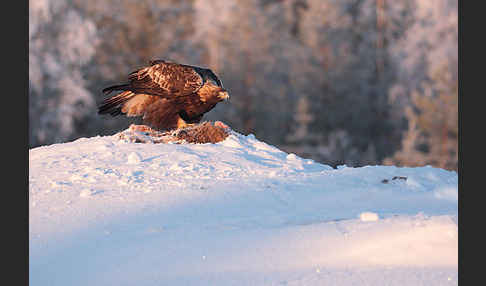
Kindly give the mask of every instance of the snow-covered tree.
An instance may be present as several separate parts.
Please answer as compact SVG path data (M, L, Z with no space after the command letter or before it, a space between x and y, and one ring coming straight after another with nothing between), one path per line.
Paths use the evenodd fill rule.
M305 156L334 165L344 163L349 165L380 164L384 158L391 157L411 139L407 134L407 128L415 125L409 108L437 108L432 104L419 105L416 98L426 95L425 89L433 89L434 99L445 90L452 90L457 78L457 0L395 0L250 0L246 1L228 0L105 0L64 0L60 1L30 0L29 15L29 90L31 146L68 140L76 137L110 134L123 128L136 119L102 117L97 115L95 103L102 101L101 89L109 84L125 81L129 72L156 58L209 67L219 75L231 95L230 104L220 105L205 116L204 120L222 120L241 133L254 133L258 138L287 150L305 150ZM444 76L434 76L439 69ZM445 100L447 108L453 100Z
M71 138L74 133L74 127L76 120L81 121L88 111L93 108L94 101L90 92L86 89L87 81L83 74L83 67L89 63L94 54L98 40L96 27L93 22L86 18L67 1L58 0L54 1L47 0L37 1L30 0L29 5L29 140L31 146L64 141Z
M404 116L408 122L408 128L404 134L401 150L386 160L385 163L412 166L428 164L444 168L457 170L458 155L458 19L457 0L438 0L434 1L417 1L413 16L413 20L405 35L392 45L391 52L396 62L401 63L399 71L399 77L390 93L390 99L394 106L405 106L405 114L397 112L400 116Z

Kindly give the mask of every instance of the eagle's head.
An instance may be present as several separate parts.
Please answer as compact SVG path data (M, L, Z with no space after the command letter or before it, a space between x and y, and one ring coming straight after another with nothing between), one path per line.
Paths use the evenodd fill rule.
M209 69L202 68L198 67L193 68L200 74L203 79L204 84L198 92L201 97L202 101L207 102L211 102L215 103L229 100L229 94L227 90L223 87L222 83L218 77Z
M211 70L207 69L206 69L204 74L204 78L209 84L215 88L214 90L216 94L216 98L220 101L224 101L229 100L229 94L227 90L223 88L222 82L220 80Z

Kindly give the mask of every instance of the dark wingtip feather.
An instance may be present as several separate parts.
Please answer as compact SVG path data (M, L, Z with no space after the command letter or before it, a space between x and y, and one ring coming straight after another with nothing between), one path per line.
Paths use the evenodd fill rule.
M131 99L134 95L129 93L127 94L122 93L115 96L105 99L99 107L98 105L98 114L109 114L113 116L116 116L122 114L122 105L127 101Z
M113 115L112 111L113 112L118 107L115 105L113 105L109 103L104 102L103 104L98 107L98 114L109 114Z
M125 91L128 90L129 86L128 84L122 84L120 85L115 85L107 87L102 90L102 92L106 95L112 92L112 91L119 90Z
M103 94L107 95L108 94L113 90L109 87L108 87L106 88L105 88L102 90Z

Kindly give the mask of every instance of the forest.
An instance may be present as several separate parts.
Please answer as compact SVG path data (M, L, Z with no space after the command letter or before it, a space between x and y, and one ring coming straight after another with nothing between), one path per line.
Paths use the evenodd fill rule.
M125 82L129 73L156 58L211 68L219 77L232 97L228 103L218 104L203 120L221 120L243 135L254 134L258 139L290 153L335 167L344 164L355 167L369 165L421 166L427 165L458 171L458 0L452 0L211 0L29 0L29 147L65 142L84 137L111 135L128 128L131 123L141 123L138 118L99 116L96 107L104 98L101 90L108 85Z

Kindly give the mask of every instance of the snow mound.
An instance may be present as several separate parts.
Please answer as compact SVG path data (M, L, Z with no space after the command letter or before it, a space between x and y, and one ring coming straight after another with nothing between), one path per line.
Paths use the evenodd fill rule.
M360 214L359 217L361 221L375 221L379 220L379 218L378 214L371 212L364 212Z
M212 144L142 144L119 140L118 135L83 138L70 142L29 149L29 277L31 285L272 285L372 284L377 285L432 285L457 284L457 173L432 167L402 168L391 166L368 166L357 168L341 166L337 169L284 152L257 139L252 135L245 136L231 130L225 140Z

